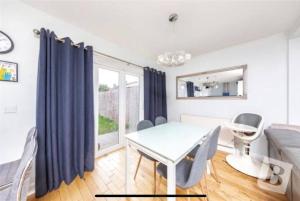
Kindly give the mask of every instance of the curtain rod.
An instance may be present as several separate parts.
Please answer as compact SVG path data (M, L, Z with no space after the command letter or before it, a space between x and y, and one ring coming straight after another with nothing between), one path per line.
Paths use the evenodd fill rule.
M93 54L94 53L107 57L108 57L115 60L119 60L118 61L126 63L128 65L133 65L141 68L145 68L144 67L128 61L112 56L98 51L97 50L93 50ZM33 32L35 36L39 37L40 35L40 31L37 29L33 29ZM55 38L57 41L64 42L64 39L59 38ZM77 45L72 42L71 44L76 47L79 47L79 45Z

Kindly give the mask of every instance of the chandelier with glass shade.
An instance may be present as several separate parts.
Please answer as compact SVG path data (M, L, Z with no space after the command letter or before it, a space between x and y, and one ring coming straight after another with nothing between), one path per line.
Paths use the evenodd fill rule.
M180 66L184 64L187 61L191 59L191 54L183 50L179 50L181 51L173 51L175 52L169 51L162 54L157 57L157 63L161 65L170 67L175 66ZM174 13L169 16L169 22L171 22L174 26L175 24L175 23L178 19L178 14Z

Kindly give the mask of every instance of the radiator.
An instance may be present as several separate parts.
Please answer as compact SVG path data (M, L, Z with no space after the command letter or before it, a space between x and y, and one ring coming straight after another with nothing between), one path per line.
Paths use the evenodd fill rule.
M203 126L216 127L220 125L222 126L220 133L218 144L218 150L219 150L231 153L234 151L233 138L233 136L230 130L231 129L229 129L225 127L226 123L231 122L231 119L222 118L214 117L210 117L194 115L186 114L181 114L180 119L180 121L184 123L188 123L200 126Z

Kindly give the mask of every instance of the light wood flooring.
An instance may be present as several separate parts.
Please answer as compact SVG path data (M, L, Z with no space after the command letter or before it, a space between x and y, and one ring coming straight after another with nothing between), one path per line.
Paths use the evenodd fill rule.
M96 159L95 171L89 173L85 173L84 179L76 178L70 185L62 184L60 188L47 194L47 195L39 199L31 198L27 199L30 201L89 201L94 200L113 201L126 200L123 198L95 198L94 194L120 194L124 193L124 187L125 181L124 177L125 165L125 150L122 149ZM219 179L222 181L219 185L212 176L208 175L207 179L208 193L209 201L285 201L288 199L283 195L262 190L257 185L257 181L256 179L243 174L230 167L225 161L226 154L218 151L213 160L215 165L218 170ZM153 163L144 158L141 163L139 172L135 181L132 179L131 188L131 193L142 194L151 194L153 191ZM131 174L133 178L138 158L138 154L133 150L131 150ZM167 200L164 198L132 198L129 200L162 201ZM166 182L163 178L160 187L156 192L160 194L166 193ZM190 190L190 192L201 193L200 184ZM177 194L185 194L185 191L177 189ZM181 201L188 200L185 198L177 198ZM190 200L199 200L199 198L193 198Z

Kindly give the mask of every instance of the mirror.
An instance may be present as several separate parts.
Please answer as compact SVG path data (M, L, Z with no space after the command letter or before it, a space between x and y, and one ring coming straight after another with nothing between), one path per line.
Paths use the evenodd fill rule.
M236 98L245 99L247 98L246 87L246 75L247 65L237 66L228 68L211 71L197 73L193 74L178 76L176 78L177 99L205 98Z

